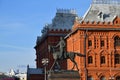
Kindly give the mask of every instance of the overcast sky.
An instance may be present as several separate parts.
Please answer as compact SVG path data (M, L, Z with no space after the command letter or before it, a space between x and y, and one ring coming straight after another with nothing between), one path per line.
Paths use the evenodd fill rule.
M45 24L47 23L51 23L51 22L55 15L56 11L56 9L75 9L77 12L79 16L83 16L84 14L88 9L91 3L91 0L0 0L0 72L5 72L9 71L12 68L16 70L16 69L20 69L22 71L26 69L26 65L29 64L31 68L32 67L36 67L35 59L36 57L34 47L36 43L36 38L41 35L41 31Z

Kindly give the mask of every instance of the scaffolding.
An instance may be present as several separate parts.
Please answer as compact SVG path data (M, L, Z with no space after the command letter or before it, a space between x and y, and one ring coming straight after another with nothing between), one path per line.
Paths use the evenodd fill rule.
M120 0L93 0L93 2L91 3L96 4L115 4L120 5Z

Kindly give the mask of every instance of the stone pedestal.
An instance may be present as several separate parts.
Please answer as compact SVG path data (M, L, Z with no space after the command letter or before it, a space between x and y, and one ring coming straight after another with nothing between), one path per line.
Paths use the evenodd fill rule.
M80 76L78 71L64 70L60 71L53 71L49 72L48 76L48 80L80 80Z

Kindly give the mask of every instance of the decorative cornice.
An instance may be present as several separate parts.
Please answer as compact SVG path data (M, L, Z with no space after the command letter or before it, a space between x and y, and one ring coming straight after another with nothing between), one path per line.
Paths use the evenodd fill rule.
M105 31L109 31L107 30L112 31L120 31L120 28L79 28L76 30L83 30L87 31L85 30L90 31L95 31L93 30L98 31L102 31L100 30Z
M60 31L56 30L49 30L48 28L48 31L44 33L41 37L37 37L41 39L38 39L34 48L35 48L44 41L47 37L52 36L61 36L65 37L67 34L66 33L71 31L72 30L67 30L67 32L65 28L65 30L60 29ZM64 33L62 32L61 31L61 30L65 32ZM53 32L53 33L52 34L52 32Z
M91 27L93 28L88 27L90 28L86 27L79 27L77 28L70 33L65 37L65 39L69 37L69 36L73 34L79 30L86 31L120 31L120 28L97 28L97 27L95 28Z
M62 32L66 31L64 32L69 31L71 31L71 29L56 29L52 28L54 29L49 29L50 33L51 31L56 32L56 31L59 32L61 31Z
M103 22L97 21L99 22L94 21L90 22L91 21L81 21L80 24L83 25L81 24L93 25L112 25L114 23L112 22Z

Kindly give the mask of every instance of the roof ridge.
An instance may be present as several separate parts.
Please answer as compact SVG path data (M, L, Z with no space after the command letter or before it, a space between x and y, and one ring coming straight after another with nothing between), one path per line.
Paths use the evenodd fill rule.
M93 4L116 4L120 5L120 0L93 0L92 3Z

